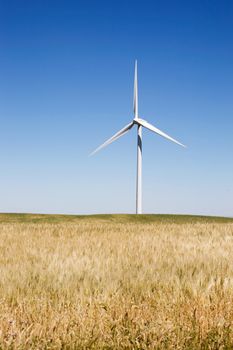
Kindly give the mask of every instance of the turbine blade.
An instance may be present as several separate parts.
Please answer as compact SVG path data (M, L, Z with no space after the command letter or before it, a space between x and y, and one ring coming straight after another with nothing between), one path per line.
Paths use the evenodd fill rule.
M137 120L138 124L139 124L157 134L177 144L183 147L187 147L186 146L179 142L162 131L157 128L146 121L142 119L139 119Z
M94 155L96 153L113 142L115 141L126 133L131 129L134 124L132 121L131 123L127 125L115 134L101 145L90 154L90 156Z
M134 116L136 120L138 117L138 89L137 72L137 59L135 62L135 66L134 83L134 107L133 105L134 111Z

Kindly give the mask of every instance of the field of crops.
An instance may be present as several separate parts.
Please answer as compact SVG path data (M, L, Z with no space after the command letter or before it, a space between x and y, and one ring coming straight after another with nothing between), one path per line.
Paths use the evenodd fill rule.
M182 216L144 215L138 217L131 215L73 216L0 214L0 349L194 349L233 349L233 219Z

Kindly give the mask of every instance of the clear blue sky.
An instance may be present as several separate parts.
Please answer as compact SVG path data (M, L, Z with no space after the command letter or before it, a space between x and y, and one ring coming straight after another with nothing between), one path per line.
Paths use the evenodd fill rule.
M233 52L233 2L224 0L162 1L113 1L7 0L0 3L0 212L76 213L81 214L135 212L136 129L90 159L89 153L132 119L134 59L138 58L139 90L139 115L187 145L186 150L147 131L143 130L143 211L147 213L183 213L233 216Z

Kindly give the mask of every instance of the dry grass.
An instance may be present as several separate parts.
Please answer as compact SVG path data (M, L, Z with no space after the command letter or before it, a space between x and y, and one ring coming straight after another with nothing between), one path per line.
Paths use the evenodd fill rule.
M59 218L30 216L26 217L1 215L0 223L0 349L155 349L233 349L233 221L200 218L150 217L143 217L139 220L134 217L107 217Z

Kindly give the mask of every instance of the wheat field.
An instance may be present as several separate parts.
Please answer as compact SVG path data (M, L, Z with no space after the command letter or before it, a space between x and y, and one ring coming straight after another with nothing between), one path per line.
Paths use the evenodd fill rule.
M0 349L233 349L233 219L199 217L146 215L140 217L123 215L113 216L61 216L0 214Z

